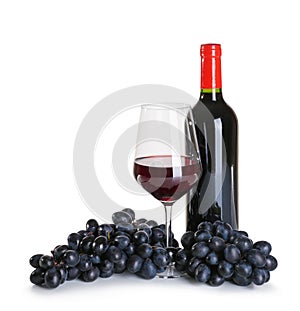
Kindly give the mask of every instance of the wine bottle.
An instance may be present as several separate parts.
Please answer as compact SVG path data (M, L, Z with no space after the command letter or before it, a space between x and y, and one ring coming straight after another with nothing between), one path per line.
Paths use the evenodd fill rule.
M220 219L229 223L234 228L238 228L238 123L237 118L234 112L225 102L222 95L221 56L221 44L203 44L200 49L201 61L201 88L199 101L193 108L197 136L203 169L203 173L198 183L197 189L187 206L187 230L196 230L197 225L202 221L213 221Z

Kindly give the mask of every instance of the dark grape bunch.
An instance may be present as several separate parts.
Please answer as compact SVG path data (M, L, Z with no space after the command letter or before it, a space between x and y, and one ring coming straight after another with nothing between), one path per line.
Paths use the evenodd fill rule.
M85 230L72 233L68 236L66 244L56 246L51 252L51 255L38 254L31 257L30 262L31 266L36 269L30 274L30 281L35 284L48 288L55 288L67 281L78 279L87 282L95 281L98 277L103 278L107 278L113 275L128 271L146 279L151 279L155 277L157 272L161 272L165 270L167 265L173 260L175 252L178 250L178 243L174 238L172 233L172 247L165 249L165 225L159 225L153 220L140 219L136 220L134 211L130 209L124 209L123 211L117 212L112 215L113 224L105 224L99 225L95 219L91 219L87 221Z
M272 248L270 243L266 241L259 241L255 243L249 238L247 232L243 231L233 230L229 224L219 220L213 223L206 221L199 224L196 232L189 231L184 234L181 239L181 243L184 248L178 251L175 258L176 263L175 265L178 270L185 272L199 282L207 283L212 286L218 286L222 284L226 281L230 281L241 286L247 286L253 283L257 285L261 285L269 281L270 277L270 271L276 270L277 264L277 259L270 254Z

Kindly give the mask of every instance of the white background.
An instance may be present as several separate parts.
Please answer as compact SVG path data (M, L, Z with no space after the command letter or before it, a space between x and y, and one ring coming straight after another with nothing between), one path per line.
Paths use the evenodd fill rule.
M296 299L299 274L298 220L299 212L299 134L298 97L300 61L298 1L118 1L0 1L0 126L1 230L2 234L1 253L1 305L10 310L17 308L36 310L68 309L73 310L115 308L152 310L157 308L170 310L182 303L186 310L211 306L212 310L235 308L246 310L277 306L282 307ZM228 284L216 289L187 279L146 281L133 276L128 278L120 276L87 284L80 282L70 282L54 290L43 290L30 284L29 275L32 270L27 259L35 253L48 253L55 245L64 243L68 234L84 227L86 220L94 216L84 204L79 196L73 176L72 163L73 144L82 119L93 106L104 97L122 88L145 83L165 84L179 88L197 97L199 92L199 45L208 42L221 42L223 49L223 91L225 99L236 112L240 123L240 228L248 231L253 240L266 239L273 244L273 253L279 260L278 270L272 272L270 282L262 287L242 288ZM183 225L183 218L173 221L178 228ZM289 304L289 311L297 307Z

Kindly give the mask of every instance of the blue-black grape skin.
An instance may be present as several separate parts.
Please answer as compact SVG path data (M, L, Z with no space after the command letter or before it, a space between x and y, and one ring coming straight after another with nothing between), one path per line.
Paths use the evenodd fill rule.
M81 240L80 245L80 251L87 254L91 254L93 251L93 247L92 249L93 243L95 239L94 235L88 235Z
M64 254L68 249L69 251L69 247L66 245L59 245L57 246L56 246L52 252L53 254L53 256L56 261L60 261L62 258Z
M56 265L55 267L60 276L60 284L63 284L67 279L67 272L68 274L67 268L62 264L58 264L60 265Z
M239 262L241 258L241 254L239 249L234 245L232 244L227 244L224 250L224 256L225 260L229 262L230 263L235 264Z
M122 250L126 248L130 243L130 238L128 238L128 237L124 235L119 235L121 236L118 236L114 238L114 242L117 247Z
M278 265L277 259L273 256L272 255L268 255L267 257L266 255L266 262L265 267L268 271L272 271L276 269Z
M92 282L96 280L99 276L100 275L100 271L99 271L98 267L94 267L88 271L82 273L82 279L86 282Z
M130 243L124 250L127 255L129 256L134 254L135 252L135 247L133 243Z
M45 276L45 286L48 288L55 288L59 286L61 281L59 272L54 267L46 271Z
M252 272L252 267L250 263L249 264L246 260L242 260L237 264L235 266L235 273L236 273L240 276L245 277L247 278L251 276Z
M205 259L206 263L210 265L210 266L214 266L219 264L219 259L218 255L214 252L210 252L210 254L209 252Z
M192 277L196 276L195 275L195 271L198 266L202 263L202 260L196 257L192 257L189 262L187 266L186 272Z
M145 261L141 257L135 254L131 256L130 256L127 262L127 270L132 273L136 273L140 271L143 263Z
M185 232L181 238L181 243L183 247L187 249L191 248L194 243L195 243L194 236L194 232L192 231L189 231Z
M165 233L162 229L158 228L153 228L152 230L152 234L151 239L152 243L160 242L165 240Z
M253 283L256 285L261 285L265 283L266 278L266 274L264 269L256 268L253 271L252 276L251 278Z
M42 254L35 254L37 255L33 255L29 260L30 265L34 268L38 268L39 266L39 262L40 258L44 255Z
M124 272L126 269L127 260L128 258L125 252L122 251L122 256L120 260L114 264L114 273L115 273L119 274Z
M72 250L78 250L82 237L79 233L72 233L68 236L67 241L68 239L68 248Z
M129 234L132 234L134 230L134 226L130 223L125 222L121 222L116 225L116 230L119 231Z
M245 236L241 236L237 238L236 238L234 242L234 245L243 253L245 253L253 248L253 244L252 240Z
M113 245L109 247L105 254L105 257L109 260L114 263L118 262L121 258L122 257L122 253L120 249L117 247Z
M37 285L41 285L45 282L44 281L45 270L39 267L32 271L32 272L30 276L30 280L33 284Z
M213 230L213 224L211 222L205 221L203 222L202 222L197 226L197 230L208 230L206 231L212 232Z
M217 268L217 270L219 274L220 275L226 279L230 278L234 273L234 266L230 263L224 260L222 260L219 264Z
M265 256L268 256L270 253L272 249L272 247L270 243L266 241L256 241L258 242L254 243L253 248L260 250Z
M229 238L230 230L223 224L218 225L215 229L215 235L220 237L226 241L227 242Z
M237 274L234 274L232 278L232 280L236 285L243 286L249 286L251 283L251 279L249 278L243 277Z
M81 274L81 271L76 267L71 267L73 268L68 268L67 276L67 280L70 281L77 279Z
M80 260L78 264L78 269L79 267L80 271L84 272L90 270L92 267L92 263L90 257L86 254L81 254L80 256Z
M148 258L152 255L153 249L152 251L152 247L151 245L147 243L143 243L143 244L138 245L136 249L136 253L141 257L144 258L142 259Z
M180 265L186 265L188 262L189 256L188 252L184 249L182 249L178 251L175 257L175 262Z
M149 243L149 237L147 233L143 231L138 231L134 233L133 237L133 241L135 245L139 245L145 243Z
M208 282L209 285L216 287L222 285L225 281L225 279L216 272L215 272L213 273L212 273Z
M264 254L259 250L255 249L251 249L247 254L247 261L253 265L258 268L261 268L265 266L266 262L266 258Z
M48 255L44 255L40 257L39 262L39 267L46 270L52 268L54 265L53 257Z
M112 219L113 223L117 225L117 224L122 223L129 223L131 224L133 219L132 218L130 214L124 211L120 211L112 214Z
M209 241L212 236L210 232L210 231L205 230L201 229L201 230L196 231L194 235L194 238L195 242L196 242L207 241L205 242Z
M153 250L152 259L155 265L160 268L165 268L168 264L170 260L168 252L166 249L158 247Z
M65 263L68 267L74 267L79 263L80 259L79 253L77 251L71 250L69 250L64 253L63 259Z
M200 282L206 283L210 278L211 274L211 271L209 267L205 264L201 263L202 264L199 264L195 270L195 279Z
M208 247L206 242L198 242L194 244L191 249L191 255L198 258L205 258L209 252L210 251L209 247Z
M114 266L113 262L109 261L111 260L105 259L103 260L102 260L99 266L101 272L108 272L113 271Z
M141 268L141 269L138 273L138 275L145 279L152 279L156 276L157 272L157 269L155 265L151 260L152 259L146 258L144 262Z
M214 251L218 253L219 252L223 251L225 247L225 243L224 239L223 239L220 237L215 236L213 237L212 237L208 243L209 248Z
M106 236L101 235L97 237L96 237L93 242L91 247L94 254L101 255L106 252L107 249L109 245L108 244L108 240Z
M133 210L129 208L125 208L121 211L125 212L131 216L132 221L134 221L135 217L135 214L134 210Z
M98 222L94 219L89 219L86 224L86 230L89 232L94 232L92 233L96 232L96 231L98 227Z

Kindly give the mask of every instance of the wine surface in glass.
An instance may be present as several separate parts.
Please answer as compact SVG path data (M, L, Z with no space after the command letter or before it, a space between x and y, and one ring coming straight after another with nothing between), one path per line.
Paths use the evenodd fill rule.
M160 155L144 157L135 159L134 168L134 175L136 179L146 191L152 194L155 198L164 203L173 203L184 195L198 182L200 174L201 175L199 162L194 160L187 156Z

